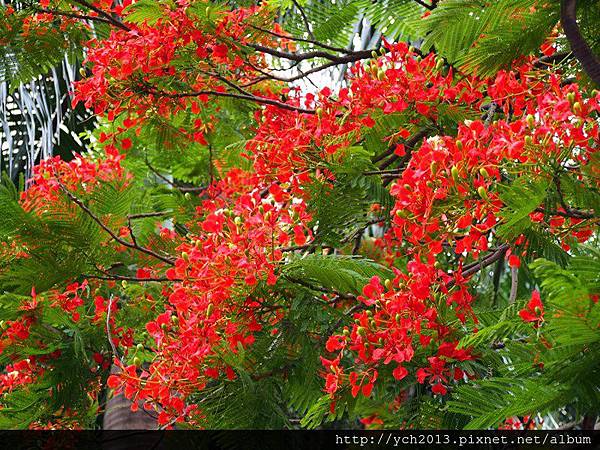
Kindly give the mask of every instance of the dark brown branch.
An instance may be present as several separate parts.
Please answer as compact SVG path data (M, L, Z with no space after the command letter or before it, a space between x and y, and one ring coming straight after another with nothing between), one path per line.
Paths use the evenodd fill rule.
M174 261L172 259L162 256L148 248L134 244L123 239L117 235L96 216L81 200L72 193L59 181L57 181L60 188L67 196L67 197L81 209L95 222L114 240L125 247L133 249L146 254L170 265L174 265Z
M229 92L221 92L209 90L204 90L189 92L181 92L171 93L159 91L152 89L148 89L147 93L161 97L176 98L197 97L203 95L222 97L234 98L249 101L256 103L274 106L286 110L293 111L305 114L316 114L315 110L298 107L275 100L253 95L237 94Z
M85 0L73 0L74 3L78 4L87 8L95 12L107 20L111 24L123 30L127 31L131 31L131 28L123 23L119 20L110 14L103 10L89 3Z
M160 211L156 212L151 212L143 213L131 214L127 215L128 219L137 219L155 217L161 217L170 214L170 212L166 211Z
M201 187L190 187L180 186L173 182L163 175L150 165L148 161L146 161L147 167L159 178L164 181L172 187L178 190L183 193L190 192L201 192L207 189L207 187L199 186Z
M40 13L49 14L85 20L100 22L110 24L112 24L112 22L104 17L92 16L65 11L54 9L39 8L35 8L34 11Z
M392 156L386 161L382 162L379 166L380 170L384 170L400 158L400 157L394 153L397 144L392 144L386 151L374 158L373 162L378 162L384 159L389 156ZM419 143L423 138L427 136L429 130L428 128L424 128L409 138L403 143L405 145L406 155L402 158L407 161L415 145Z
M577 20L577 0L561 0L561 23L566 36L569 42L574 55L581 64L584 70L587 74L596 84L600 85L600 61L586 42L581 33Z
M280 51L272 48L257 44L249 43L248 46L256 50L266 54L293 61L301 61L318 58L325 58L337 64L343 64L357 61L359 60L372 58L372 53L375 49L363 50L354 52L341 56L334 55L330 53L318 50L302 53L292 53Z
M569 218L574 218L586 220L587 219L592 219L596 218L594 211L584 211L572 208L568 208L567 210L563 211L549 211L542 208L536 208L535 211L550 215L554 215Z
M533 66L539 68L545 68L552 65L559 64L572 58L573 54L570 52L558 52L551 55L545 56L542 57L533 62Z
M325 288L320 286L315 286L305 281L289 277L286 276L286 279L291 282L302 286L315 291L320 292L327 294L332 294L342 299L356 300L356 296L352 294L347 293L343 293L330 289Z
M310 25L307 17L304 10L301 5L296 1L298 0L292 0L292 1L295 6L299 11L301 15L307 31L310 37L314 40L314 36L310 28Z
M484 268L487 267L502 258L509 248L509 244L503 244L498 247L490 254L486 256L483 260L475 262L470 265L465 267L461 273L462 277L468 277L478 272Z
M144 283L147 282L179 282L184 280L178 279L172 279L165 277L158 277L142 278L130 276L124 276L115 274L107 275L102 275L82 274L81 276L87 279L94 279L112 281L127 281Z
M436 5L434 2L432 5L428 4L421 0L414 0L416 3L431 11L431 10L435 9Z
M353 52L347 49L328 45L314 39L310 39L300 38L293 36L288 36L283 34L277 33L267 29L250 24L248 26L257 30L273 36L278 38L285 39L297 42L301 42L311 44L331 51L344 53L349 54Z

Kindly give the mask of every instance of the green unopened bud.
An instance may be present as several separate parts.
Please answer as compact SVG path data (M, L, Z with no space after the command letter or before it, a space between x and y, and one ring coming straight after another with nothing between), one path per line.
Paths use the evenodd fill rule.
M364 327L361 326L357 328L357 333L358 335L363 337L367 335L366 330Z
M79 72L81 76L82 77L86 77L87 74L85 69L82 67L80 67Z
M182 252L181 256L184 261L189 261L189 254L186 252Z
M190 193L188 192L187 191L184 195L184 197L186 200L190 200L192 197Z
M400 209L396 211L396 214L398 217L405 218L408 216L408 212L406 210Z
M567 95L567 99L571 105L573 105L575 101L575 93L571 92L570 91Z
M456 184L458 184L460 180L459 177L459 172L457 167L456 166L452 166L451 170L451 174L453 179Z
M393 286L393 284L391 280L390 279L386 279L384 282L386 289L391 290L392 290Z
M378 56L377 52L374 50L371 52L371 54L373 58L377 58Z
M436 63L436 70L440 70L444 65L444 60L441 58L439 58Z
M577 114L580 114L582 110L582 108L580 102L575 102L573 105L573 112Z
M367 316L370 317L374 314L373 313L371 310L367 310L366 313Z
M379 50L381 55L385 55L386 54L386 50L385 47L380 47L380 49Z
M477 188L477 191L480 197L485 200L488 200L488 197L486 188L483 186L481 186Z
M144 349L144 348L143 344L139 343L138 345L137 343L136 350L139 351L143 351Z
M395 316L395 320L396 322L400 322L401 318L401 316L398 312Z
M533 128L535 124L535 119L533 115L529 114L526 117L526 119L527 123L530 128Z
M136 367L140 367L141 365L141 360L140 358L136 356L135 358L134 356L133 363Z
M415 51L415 47L411 45L408 50L411 54L412 53Z
M377 77L379 80L383 80L384 79L386 75L385 76L385 71L381 69L380 68L377 72Z
M162 330L166 330L167 329L167 325L168 324L165 323L161 324L161 328Z
M462 151L463 147L462 141L460 140L456 140L455 144L457 149L460 151Z
M480 172L481 176L485 178L489 178L489 174L487 170L485 170L487 169L482 167L482 168L479 169L479 174Z
M179 320L178 316L174 315L170 317L170 321L174 324L176 324L180 321Z
M242 224L242 220L241 217L237 216L236 216L234 220L234 224L237 226L240 226Z
M319 108L316 109L316 115L320 118L322 117L323 113L323 109L319 107Z
M127 288L128 284L127 280L122 280L121 285L123 289Z
M206 313L206 318L209 318L212 313L214 309L214 305L211 303L210 303L207 308Z
M348 328L345 328L343 331L343 335L345 336L349 336L350 334L350 332Z
M533 138L531 136L527 135L524 140L525 140L525 144L529 146L532 145L533 145Z
M412 191L412 186L408 184L404 184L403 186L406 190L411 191Z
M437 170L437 168L438 166L436 161L432 161L430 165L430 168L431 174L435 175Z

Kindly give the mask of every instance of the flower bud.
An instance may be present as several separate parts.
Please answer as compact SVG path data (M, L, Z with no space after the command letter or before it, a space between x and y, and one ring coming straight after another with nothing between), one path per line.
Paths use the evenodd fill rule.
M486 188L483 186L481 186L477 188L477 191L480 197L485 200L488 200L488 197Z
M433 175L435 175L438 166L436 161L432 161L430 165L430 170Z
M377 58L378 56L377 52L374 50L371 52L371 54L373 58Z
M390 279L386 279L384 282L386 289L391 290L392 290L393 286L392 281Z
M452 166L451 170L451 174L453 179L456 184L458 184L460 180L459 177L459 172L457 167L456 166Z
M524 140L525 140L525 144L529 146L532 145L533 145L533 138L531 136L527 135Z
M187 191L184 195L184 198L189 201L192 197L190 193L188 192Z
M479 169L479 171L480 175L485 178L489 178L489 174L485 167L483 167Z
M380 81L381 80L385 79L385 71L381 69L380 68L377 72L377 77Z
M582 108L580 102L575 102L573 105L573 112L576 114L580 114L582 112Z
M360 336L365 337L367 333L366 334L366 329L364 327L360 326L361 327L357 327L357 334Z
M319 108L316 109L316 115L320 118L321 118L323 113L323 109L319 107Z
M463 147L462 141L460 140L456 140L455 144L457 149L460 151L462 151Z
M139 351L143 351L144 349L144 348L143 344L139 343L138 343L136 347L136 350Z
M128 284L127 280L122 280L121 285L123 289L127 288Z
M567 95L567 99L571 105L573 105L575 101L575 93L571 92L570 91Z
M189 261L189 254L186 252L182 252L181 256L184 261Z
M350 332L348 328L344 328L343 333L344 336L349 336L350 334Z
M140 358L136 356L135 358L134 356L133 363L136 367L140 367L141 365L141 360Z
M526 117L526 119L527 123L530 128L533 128L535 124L535 119L533 115L529 114Z

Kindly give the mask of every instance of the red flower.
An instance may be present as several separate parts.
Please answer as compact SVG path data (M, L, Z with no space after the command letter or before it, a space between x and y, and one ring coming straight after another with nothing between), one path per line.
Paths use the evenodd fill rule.
M543 321L544 311L543 304L542 304L539 291L536 290L532 292L532 296L526 307L518 312L523 321L528 322L533 322L535 329L539 327Z

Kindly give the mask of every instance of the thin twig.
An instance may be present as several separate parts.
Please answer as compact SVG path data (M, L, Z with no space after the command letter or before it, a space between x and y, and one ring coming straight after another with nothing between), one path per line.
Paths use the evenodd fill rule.
M292 1L295 6L299 11L301 15L306 28L307 32L312 39L314 40L315 38L310 26L309 22L304 10L301 5L296 1L298 0L292 0Z
M514 303L516 301L518 288L518 267L512 265L511 270L511 289L508 302L510 304Z
M71 201L79 207L95 222L107 233L108 233L113 240L126 247L137 250L155 258L170 265L174 265L174 260L160 255L157 253L145 247L134 244L123 239L118 236L95 215L83 202L66 188L61 182L57 180L59 186Z

